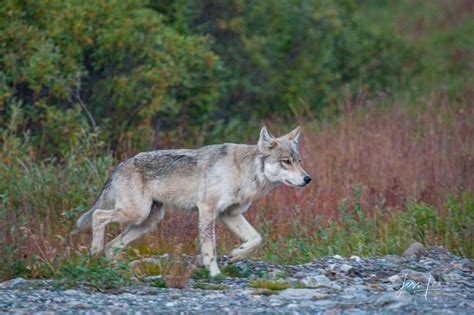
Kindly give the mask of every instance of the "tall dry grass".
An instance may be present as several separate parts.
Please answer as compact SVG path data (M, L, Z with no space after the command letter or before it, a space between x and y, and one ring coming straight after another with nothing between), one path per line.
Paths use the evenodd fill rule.
M316 214L322 214L332 217L337 215L337 207L342 198L351 196L356 186L360 187L362 195L362 206L367 209L380 208L389 211L404 208L409 200L423 201L442 210L448 194L457 194L464 191L474 192L474 107L472 103L462 107L452 108L445 100L437 101L440 95L433 95L422 107L412 108L397 104L391 107L379 108L375 107L348 109L335 124L326 124L319 133L306 132L303 137L302 151L304 156L303 164L315 181L307 188L301 190L288 188L283 188L258 203L255 208L266 208L271 209L276 218L280 218L283 225L289 209L300 209L299 214L310 218Z

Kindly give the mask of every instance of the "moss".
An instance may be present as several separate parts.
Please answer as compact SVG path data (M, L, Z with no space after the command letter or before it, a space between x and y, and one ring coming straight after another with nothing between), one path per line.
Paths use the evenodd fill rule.
M248 285L251 287L265 289L271 290L275 290L279 291L280 290L284 290L290 288L291 286L289 283L272 281L267 279L257 279L259 280L254 280L249 282Z

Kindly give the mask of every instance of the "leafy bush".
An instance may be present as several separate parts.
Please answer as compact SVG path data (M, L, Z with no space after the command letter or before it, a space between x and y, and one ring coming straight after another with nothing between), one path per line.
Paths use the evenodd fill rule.
M78 131L88 127L96 131L119 153L146 149L168 143L184 142L191 135L201 142L227 135L238 139L235 129L247 134L241 124L244 120L255 124L257 118L318 110L343 93L343 86L347 84L354 92L363 89L378 90L396 86L402 77L409 50L391 34L374 32L355 17L355 1L326 2L321 0L261 1L140 1L97 0L84 2L55 0L29 1L8 0L0 7L0 21L4 28L0 33L0 87L0 124L7 123L16 107L22 109L22 123L17 126L17 135L30 130L33 143L43 155L59 155Z
M147 1L61 1L57 0L41 1L25 1L10 0L3 3L0 9L1 23L4 27L0 33L0 40L3 44L0 48L0 77L3 83L0 101L7 113L11 111L11 106L17 104L24 108L24 120L21 131L31 130L33 137L38 138L35 144L41 143L45 137L61 137L52 128L70 128L75 126L74 122L66 121L53 127L54 121L48 121L49 112L56 108L64 113L70 108L80 105L91 126L100 125L104 137L116 145L122 135L149 147L153 132L158 133L161 128L169 129L180 116L182 124L202 124L215 105L218 94L216 87L216 74L219 70L219 58L209 50L206 37L183 35L163 23L163 16L146 7ZM146 136L146 140L136 138Z
M234 115L265 117L275 112L282 116L292 109L294 113L320 109L343 92L342 88L346 83L355 91L366 88L373 90L393 88L400 82L404 73L404 66L413 55L405 44L388 32L382 33L366 27L361 19L357 19L354 13L357 7L356 1L291 0L287 1L274 0L266 1L218 1L201 0L186 2L172 2L152 1L151 5L168 16L170 23L190 34L209 34L213 40L212 48L221 57L226 69L221 103L223 107L222 114L230 118Z
M95 134L86 132L74 141L64 153L64 161L53 158L46 160L39 160L29 137L22 140L6 132L2 136L3 141L0 154L0 240L5 246L0 246L0 265L3 270L0 277L10 277L22 275L39 276L46 273L37 269L43 262L52 265L55 259L67 256L68 235L71 230L76 218L92 204L100 190L107 172L111 168L112 158L108 155L96 156L96 151L101 145ZM49 274L54 273L58 268L49 267Z
M113 289L119 288L131 283L129 276L128 267L126 264L118 262L113 262L105 258L99 259L86 256L81 258L66 260L64 264L55 275L57 279L61 279L56 283L59 286L70 288L80 287L90 291L98 291L102 292Z
M249 277L252 273L252 270L248 268L241 268L235 265L231 264L230 265L224 266L222 270L225 275L230 277L237 278L245 278Z

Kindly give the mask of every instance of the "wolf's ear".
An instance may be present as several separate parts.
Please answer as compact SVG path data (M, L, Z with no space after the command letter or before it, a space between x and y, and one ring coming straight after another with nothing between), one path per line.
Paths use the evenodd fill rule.
M300 126L298 126L292 131L287 134L288 139L297 145L299 144L299 138L301 133L301 129Z
M275 147L277 143L276 143L275 139L269 132L266 127L267 126L263 126L260 132L260 137L258 143L258 147L262 149L271 149Z

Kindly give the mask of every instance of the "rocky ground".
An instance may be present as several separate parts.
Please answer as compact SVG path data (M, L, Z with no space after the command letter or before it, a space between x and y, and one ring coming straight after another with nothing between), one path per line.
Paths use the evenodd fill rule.
M0 284L0 313L93 313L97 312L120 313L231 313L282 313L286 314L311 313L333 314L346 313L418 313L451 314L474 314L474 261L467 259L462 259L440 248L434 248L427 251L414 250L416 255L372 257L366 258L332 256L314 260L308 264L291 266L274 264L262 261L248 260L234 264L232 268L238 277L228 277L218 280L202 280L190 279L184 289L172 289L153 287L151 283L156 283L156 278L146 278L142 284L123 288L105 293L88 293L80 289L57 290L51 280L26 280L18 278ZM221 266L226 265L227 261L224 257L220 262Z

